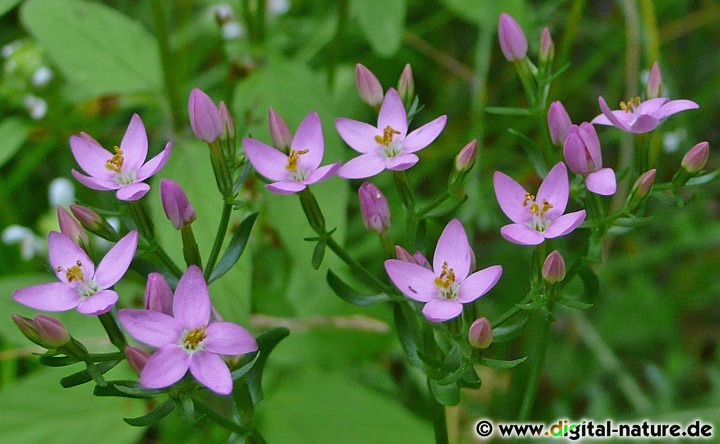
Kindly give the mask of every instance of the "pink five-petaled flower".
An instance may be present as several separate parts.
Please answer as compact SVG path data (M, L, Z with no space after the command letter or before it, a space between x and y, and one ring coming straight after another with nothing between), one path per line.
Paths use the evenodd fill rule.
M564 156L568 166L575 173L585 176L587 189L596 194L607 196L615 194L617 185L615 174L611 168L603 168L600 142L593 125L583 122L580 126L572 124L568 130L568 135L564 144Z
M207 285L200 269L196 266L190 266L180 279L176 289L173 301L173 316L155 311L147 310L123 309L118 314L121 323L130 334L141 342L158 349L149 359L141 371L139 381L142 386L154 389L165 388L180 380L189 371L201 383L216 393L223 395L231 393L233 385L231 374L226 364L219 355L240 355L256 351L258 347L254 337L246 330L240 326L230 322L211 322L211 304Z
M167 143L163 151L145 163L148 149L148 141L145 128L139 116L134 114L119 147L115 145L113 154L107 151L94 139L85 133L71 136L70 144L73 155L80 166L89 176L81 173L73 168L72 173L76 179L84 185L95 190L117 190L116 195L119 200L132 201L140 199L149 191L150 186L142 181L157 173L166 163L172 149L172 142Z
M522 245L539 245L547 238L554 238L568 234L584 221L586 214L585 210L564 214L569 195L569 182L565 164L559 162L550 171L540 186L537 193L537 197L528 192L512 178L500 172L494 172L494 183L495 193L502 210L514 223L506 225L501 228L501 234L508 241Z
M319 167L324 153L324 142L320 118L317 112L310 112L300 124L290 146L290 150L288 155L262 142L249 138L244 138L243 143L248 159L254 168L264 176L276 182L265 185L269 190L278 194L292 194L302 191L309 185L329 179L336 172L341 162Z
M391 88L386 94L379 112L377 127L366 123L345 118L339 118L334 121L340 135L347 144L362 154L346 163L338 170L338 176L349 179L357 179L370 177L378 174L385 169L400 171L411 167L420 160L414 153L424 148L434 141L444 128L446 121L446 115L441 116L421 127L407 134L408 127L407 116L401 97L395 89Z
M49 260L60 282L55 282L33 286L18 290L12 294L13 299L21 304L40 310L49 311L65 311L76 307L81 314L96 315L109 311L118 299L118 294L109 288L119 281L128 269L137 248L138 236L137 231L131 231L116 244L105 256L96 268L86 253L68 237L58 232L50 232L48 239Z
M471 250L466 233L462 225L457 219L453 219L446 226L438 241L433 257L433 267L430 269L414 263L396 259L385 260L385 268L394 285L411 299L426 303L422 311L426 318L432 322L442 322L457 317L463 310L463 304L471 302L482 296L496 284L502 273L502 267L497 265L469 274L471 266Z
M673 100L671 101L667 98L657 98L651 99L641 102L640 98L636 97L620 103L621 110L611 110L602 96L598 98L599 103L602 113L594 118L590 123L594 124L609 125L614 126L624 131L632 133L644 133L652 131L660 124L660 120L673 114L686 110L699 108L698 104L689 100Z

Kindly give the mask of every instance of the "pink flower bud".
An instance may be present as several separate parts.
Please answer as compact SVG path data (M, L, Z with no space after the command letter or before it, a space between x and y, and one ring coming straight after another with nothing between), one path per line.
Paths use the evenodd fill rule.
M468 340L472 347L480 349L485 349L491 344L493 337L492 327L489 321L484 316L474 321L470 328L469 327Z
M360 187L358 191L361 211L364 223L367 229L381 233L385 232L391 225L389 204L386 198L375 185L370 182L364 182Z
M384 97L382 86L376 76L367 68L359 62L356 66L356 77L357 87L361 100L373 107L377 108L382 104Z
M503 13L500 17L498 31L499 42L503 53L505 57L508 61L513 61L525 59L527 53L528 45L526 37L520 25L507 13Z
M57 319L46 315L36 315L33 320L34 326L43 343L44 346L56 348L66 344L71 340L69 333L63 323Z
M99 229L101 227L103 220L96 212L88 208L78 205L70 205L70 209L73 214L82 225L86 228L92 231Z
M547 282L554 283L560 282L565 278L566 272L566 267L564 259L558 250L553 250L547 257L542 269L542 276Z
M146 287L144 300L146 309L162 313L169 315L173 315L173 293L163 276L157 273L150 273L148 276Z
M57 207L58 220L61 233L68 237L81 247L89 245L89 238L86 232L77 220L71 216L67 210L61 206Z
M689 150L682 159L681 166L684 169L689 173L695 173L703 169L709 157L709 143L706 141L699 143Z
M548 112L548 125L551 138L554 145L561 146L564 144L568 134L568 130L572 123L569 115L560 101L555 101L550 106Z
M270 108L269 111L269 123L270 133L275 147L285 152L291 146L292 140L292 135L287 125L284 121L274 109Z
M416 264L429 269L433 269L427 259L420 251L416 251L414 255L412 255L406 250L403 247L395 245L396 258L402 261Z
M477 140L473 140L465 146L461 150L455 158L454 166L456 171L461 173L469 171L474 165L478 153L477 146Z
M407 105L411 102L414 96L414 80L411 66L410 64L406 64L400 77L398 82L398 86L397 90L403 102Z
M647 99L657 98L660 97L661 92L663 85L662 79L659 67L657 62L654 62L651 68L648 79L646 89Z
M125 354L129 365L135 372L139 374L143 369L147 362L152 355L148 352L140 348L129 346L125 347Z
M656 169L651 169L638 178L629 193L627 207L630 209L634 209L649 195L656 176Z
M219 103L218 109L220 117L223 122L223 125L225 129L223 136L226 136L231 139L235 137L235 132L233 119L231 114L225 102L221 100Z
M546 64L550 63L554 57L554 53L555 49L554 44L549 30L546 26L542 31L540 43L539 59L541 63Z
M196 220L197 216L193 207L184 191L177 182L167 179L162 179L160 186L161 198L163 208L167 217L172 223L175 228L179 230L186 227Z
M16 314L11 315L13 321L24 336L28 339L36 344L43 346L43 342L37 331L33 320Z
M208 143L213 143L225 133L225 124L221 118L219 110L210 97L200 89L196 88L191 92L188 104L189 115L192 128L194 133L197 138Z

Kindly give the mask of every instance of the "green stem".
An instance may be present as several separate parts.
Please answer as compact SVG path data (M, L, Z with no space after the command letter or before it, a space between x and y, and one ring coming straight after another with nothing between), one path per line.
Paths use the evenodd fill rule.
M415 213L416 217L420 219L439 206L452 196L448 191L447 191L437 197L432 201L422 208Z
M110 340L112 344L116 346L123 353L126 346L127 346L127 342L123 334L118 325L112 312L108 312L99 315L98 317Z
M540 376L545 360L550 336L552 316L546 312L543 322L542 332L538 339L538 343L534 348L535 354L530 371L530 375L521 406L518 421L525 422L529 417L537 394L537 390Z
M152 250L156 255L170 271L173 275L179 278L183 274L182 270L178 267L172 259L167 253L159 244L154 238L150 243L150 246Z
M183 244L183 253L185 261L188 266L195 265L202 268L202 261L198 246L191 225L189 225L181 229L181 233Z
M531 108L535 108L538 102L537 98L536 87L526 59L516 60L514 63L522 84L525 90Z
M213 246L205 270L205 279L208 280L211 275L216 263L225 238L233 205L234 204L225 202L223 208L223 210Z
M150 4L155 27L156 34L159 46L165 86L169 102L173 125L173 130L177 131L183 126L184 122L182 111L184 108L181 104L178 81L174 69L176 65L173 61L173 55L170 48L169 34L164 14L162 0L152 0Z
M180 277L183 273L157 241L155 234L153 221L145 204L142 200L129 202L130 215L142 236L148 243L150 248L157 256L176 277Z
M393 177L402 203L406 211L408 242L410 250L413 250L415 246L418 217L415 208L415 199L414 194L409 184L409 180L405 171L394 171Z
M436 444L448 444L448 436L447 423L444 406L437 402L432 393L432 390L430 386L430 378L427 379L428 391L428 402L432 417L435 436Z
M496 328L503 324L510 319L523 310L519 305L524 305L530 302L532 298L532 293L525 296L525 298L508 310L502 314L493 322L491 324L493 328Z
M327 242L327 246L342 260L356 273L375 288L375 290L386 293L390 293L394 290L382 282L376 276L371 273L360 263L346 252L344 248L335 241L332 237L328 235Z
M196 398L192 398L193 406L200 412L206 415L211 420L222 427L237 434L242 437L246 437L250 434L251 430L244 428L232 421L224 417L202 401L201 401Z

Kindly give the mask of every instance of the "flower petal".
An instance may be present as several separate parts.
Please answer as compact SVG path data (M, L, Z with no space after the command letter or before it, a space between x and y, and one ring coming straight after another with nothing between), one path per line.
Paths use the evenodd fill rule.
M249 138L244 138L242 143L248 159L252 165L259 173L268 178L275 181L286 180L289 176L289 171L285 168L288 164L288 156L276 149L262 142Z
M699 108L698 104L692 101L688 100L674 100L669 102L668 102L659 108L653 115L654 118L660 119L664 118L676 113L686 110Z
M628 130L628 126L620 121L616 115L610 109L603 97L599 97L598 100L602 113L610 123L610 124L619 128L626 131ZM598 120L598 116L590 122L594 123L605 124ZM630 113L626 113L624 114L630 115Z
M342 163L343 162L339 161L332 164L326 165L319 168L311 172L303 183L307 185L324 181L332 177L338 170Z
M132 117L128 127L120 145L124 158L123 171L135 171L144 163L147 156L148 146L148 140L145 128L139 114L134 114Z
M409 133L402 143L404 153L412 153L420 150L424 148L434 141L437 138L444 128L447 120L447 116L443 115L415 130Z
M78 312L87 315L99 315L110 311L117 301L118 299L118 294L112 290L102 290L87 298L78 305Z
M138 240L138 231L132 230L115 244L102 259L97 268L94 279L100 288L105 289L110 287L119 281L126 272L133 258L137 248Z
M656 128L660 123L660 121L654 117L649 115L640 115L632 124L627 131L638 134L643 133L649 132Z
M158 154L149 160L136 171L136 181L143 181L157 173L161 169L162 169L168 160L172 150L172 142L168 142L163 150Z
M419 160L418 156L414 154L400 154L388 159L387 158L385 165L387 169L395 171L402 171L410 168L416 164Z
M438 241L433 257L433 267L435 275L439 275L445 263L454 272L456 280L461 282L467 277L470 269L471 261L471 251L466 232L464 228L458 219L452 219L444 229Z
M471 302L482 296L495 286L502 274L502 267L499 265L495 265L476 272L467 277L460 285L458 293L458 302L465 303Z
M564 163L559 162L552 168L543 181L538 190L536 199L537 205L542 205L543 201L547 200L552 206L544 216L552 219L563 214L567 205L569 194L569 183L567 169Z
M212 353L226 355L240 355L252 352L257 351L258 347L256 340L246 329L236 324L229 322L213 322L205 329L206 338L203 343L206 350Z
M410 298L418 301L425 302L433 300L438 294L438 289L434 282L435 274L430 270L419 265L395 259L390 259L385 261L385 269L394 285L404 294Z
M544 232L544 238L554 238L568 234L580 225L585 220L586 214L585 210L581 210L576 212L566 214L555 219Z
M354 158L343 164L337 171L338 176L348 179L357 179L370 177L378 174L385 169L385 158L380 155L370 153L368 154L364 154Z
M194 353L189 364L189 368L192 375L201 383L217 394L222 395L228 395L232 392L233 384L231 374L225 362L218 355L205 351L199 351Z
M295 151L302 150L310 150L298 158L298 166L306 170L315 170L321 163L324 151L324 142L321 122L318 113L314 111L306 116L299 126L292 141L291 146Z
M158 389L170 386L181 379L187 372L190 362L190 355L182 348L176 344L168 344L156 351L148 360L140 374L139 383L144 387L152 389Z
M121 187L117 183L110 179L103 178L97 177L92 177L84 175L74 169L72 169L71 173L79 182L89 188L100 191L113 190L120 188Z
M109 170L106 166L108 160L112 158L112 154L103 148L99 143L89 136L83 133L82 136L72 135L69 141L72 153L79 165L84 171L92 176L97 177L110 179L115 175L115 171Z
M407 133L407 116L403 102L398 93L394 88L390 88L387 92L384 99L379 112L377 134L382 137L384 129L389 126L394 130L399 131L399 134L393 134L393 140L403 140Z
M546 238L539 232L521 224L509 224L502 227L500 231L501 235L508 241L521 245L540 245Z
M578 133L587 150L587 152L594 165L593 171L602 168L602 156L600 142L596 131L593 125L584 121L579 127Z
M80 297L73 287L67 284L60 282L52 282L19 289L12 294L12 299L21 304L38 310L54 312L57 311L65 311L76 307L80 301Z
M658 110L665 104L668 103L669 99L660 97L643 101L633 112L637 115L641 115L645 114L652 115Z
M523 223L530 220L530 213L528 208L523 205L527 192L523 187L514 180L502 172L496 171L493 177L495 195L502 210L514 223Z
M425 305L422 310L423 315L431 322L443 322L456 317L462 313L463 307L461 303L456 300L444 299L434 299Z
M79 266L85 279L89 279L93 277L95 270L94 264L82 248L66 236L58 232L52 231L48 236L48 242L49 260L54 272L60 281L67 283L66 271L73 267Z
M118 189L116 193L116 197L120 200L125 201L135 201L140 199L150 190L150 186L143 182L135 182L125 185Z
M301 182L289 180L283 180L285 181L280 181L269 184L266 184L266 188L272 192L278 194L293 194L301 191L306 188L305 184Z
M211 305L208 288L204 277L199 267L192 265L185 271L178 284L174 295L173 306L174 317L184 329L190 330L207 325L210 317Z
M375 152L379 149L379 145L375 138L378 133L378 129L367 123L345 118L339 118L335 120L336 128L342 139L353 149L361 153Z
M132 336L139 341L153 347L162 347L169 344L176 344L179 340L182 334L182 327L179 322L169 315L155 311L149 310L123 309L118 311L118 317L125 330Z
M617 185L614 171L610 168L604 168L588 175L586 179L586 186L588 190L596 194L607 196L615 194Z
M581 138L578 132L570 132L567 137L564 144L563 151L564 157L567 164L570 169L577 174L586 175L588 174L588 166L586 150Z

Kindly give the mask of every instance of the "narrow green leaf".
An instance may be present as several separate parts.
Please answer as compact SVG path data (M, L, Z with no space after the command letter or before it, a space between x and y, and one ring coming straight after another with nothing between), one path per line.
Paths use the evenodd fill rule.
M418 337L418 326L410 307L404 302L397 302L393 304L393 310L394 322L396 327L397 333L404 351L410 362L415 366L419 368L424 368L423 362L419 356Z
M253 402L256 406L264 397L262 386L262 375L265 364L270 354L280 341L289 335L290 331L284 327L277 327L264 332L256 338L258 345L258 352L259 356L255 364L246 374L246 378L249 390L250 390Z
M251 370L258 360L261 354L260 352L257 352L252 359L241 367L231 372L232 380L236 380L242 377Z
M492 332L493 334L493 342L501 342L508 341L517 337L522 331L527 321L527 317L522 320L512 325L507 326L503 327L494 328Z
M243 220L240 225L234 233L230 242L222 257L213 270L210 277L209 282L212 282L227 273L238 260L242 254L245 248L256 219L259 213L252 213Z
M138 381L126 380L117 380L115 381L106 381L108 382L106 386L95 385L93 392L94 396L107 396L133 398L144 399L152 398L161 392L157 390L147 389L139 385Z
M539 299L532 302L525 304L514 304L518 307L524 310L533 310L538 309L544 306L545 305L545 301L541 299Z
M168 400L149 413L140 417L130 418L124 418L124 421L131 426L140 427L144 427L156 424L158 422L171 413L175 407L175 402L169 398Z
M587 264L583 264L578 268L577 272L583 282L585 290L585 295L590 299L594 298L597 294L599 290L600 282L598 277L592 269Z
M490 114L502 115L525 116L532 116L532 111L526 108L508 107L487 106L485 109L486 112Z
M77 358L70 356L59 356L41 355L39 359L40 363L49 367L61 367L71 365L80 362Z
M329 285L340 298L352 304L359 306L366 306L388 301L390 300L389 296L383 293L372 295L365 295L355 290L347 284L331 270L328 270L326 278Z
M464 378L467 370L472 367L472 362L465 360L456 370L444 377L437 380L438 385L447 385L455 383Z
M509 133L517 137L521 141L521 145L533 166L540 177L545 177L549 171L544 159L543 158L537 143L524 134L513 129L508 129Z
M687 186L695 186L704 184L709 182L720 176L720 168L710 173L689 179L686 183Z
M460 390L456 382L454 383L446 385L441 385L435 379L430 379L430 390L435 399L441 404L447 406L453 406L459 404L460 400Z
M327 242L324 238L318 239L318 241L314 249L312 257L311 262L313 269L318 270L322 264L323 259L325 254Z
M95 380L96 383L100 385L105 385L106 383L102 378L102 376L122 361L118 360L113 360L98 363L89 366L84 370L72 374L62 378L60 381L62 387L67 388L73 387L79 385Z
M593 307L593 304L584 302L577 299L570 298L566 297L562 297L557 301L561 304L568 307L581 310L585 310Z
M498 360L486 358L480 358L480 364L489 367L499 369L508 369L513 368L522 363L528 358L525 357L513 360Z

